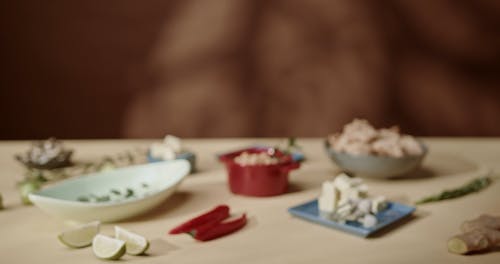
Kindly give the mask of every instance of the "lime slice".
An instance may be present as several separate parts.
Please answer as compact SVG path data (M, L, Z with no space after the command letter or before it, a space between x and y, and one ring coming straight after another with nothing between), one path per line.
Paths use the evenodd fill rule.
M23 204L27 205L31 205L32 203L29 198L29 194L39 190L40 188L40 183L35 181L25 181L21 183L20 182L19 188L18 186L21 197L21 200Z
M93 251L96 256L101 259L112 260L116 260L120 258L125 254L126 250L125 242L124 241L109 237L104 235L99 234L94 237L92 245Z
M58 239L65 245L69 247L76 248L80 248L90 246L95 235L99 233L100 225L100 221L95 221L90 223L83 225L71 230L68 230L58 235Z
M149 241L144 237L137 234L124 229L117 226L115 226L115 237L120 240L125 241L126 245L126 253L132 255L140 255L144 253L149 247Z

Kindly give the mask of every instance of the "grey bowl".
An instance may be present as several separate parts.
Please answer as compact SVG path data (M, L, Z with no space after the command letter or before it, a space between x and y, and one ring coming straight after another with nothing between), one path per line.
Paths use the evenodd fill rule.
M343 170L349 173L355 174L356 176L372 178L389 178L409 173L418 168L428 151L427 147L420 140L419 142L424 150L422 154L417 156L408 156L397 158L384 156L366 155L353 155L336 151L331 148L329 143L326 139L325 144L326 150L331 160Z

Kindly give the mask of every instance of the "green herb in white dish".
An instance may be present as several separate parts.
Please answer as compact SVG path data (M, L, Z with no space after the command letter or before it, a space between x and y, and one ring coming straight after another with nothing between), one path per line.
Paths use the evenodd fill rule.
M82 195L77 197L77 201L82 202L92 202L96 203L105 202L113 202L120 201L141 196L148 196L152 190L149 190L149 184L142 182L138 188L128 187L124 189L114 188L110 189L108 193L100 194L91 193L87 195ZM144 189L148 189L147 191Z

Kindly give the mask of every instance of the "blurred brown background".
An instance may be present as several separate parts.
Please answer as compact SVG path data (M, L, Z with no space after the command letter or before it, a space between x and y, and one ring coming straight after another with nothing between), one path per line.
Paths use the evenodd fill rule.
M264 136L323 136L340 128L354 117L365 117L378 126L400 124L404 131L418 135L451 136L500 136L500 1L491 0L461 1L444 0L370 1L285 0L279 1L232 0L135 1L127 0L93 1L58 1L2 1L0 9L0 110L2 114L0 139L43 138L53 136L65 138L161 137L166 133L189 137Z

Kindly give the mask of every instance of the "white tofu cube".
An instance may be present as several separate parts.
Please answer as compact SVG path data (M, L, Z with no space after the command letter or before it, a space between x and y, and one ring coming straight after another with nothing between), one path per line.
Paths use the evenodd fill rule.
M341 199L344 200L357 200L361 198L361 196L359 190L356 188L350 188L341 191Z
M364 181L360 178L350 178L350 185L351 187L355 187L360 186L363 182Z
M182 148L181 139L172 135L167 135L164 139L163 144L169 148L175 153L178 153L182 151Z
M363 225L364 228L370 228L374 227L377 223L378 222L375 216L371 214L367 214L362 218L361 217L360 221Z
M334 180L335 187L342 191L343 190L351 188L351 178L345 174L343 173L341 174L339 174Z
M368 188L369 190L368 186L364 184L359 184L361 185L357 186L357 188L360 192L365 194L365 196L368 192Z
M344 219L348 217L352 212L354 208L350 203L347 203L337 209L336 213L339 217Z
M337 209L338 199L338 192L333 182L331 181L325 181L322 185L322 190L321 195L318 200L319 210L323 212L333 212Z
M166 160L170 160L175 159L176 155L175 152L163 144L159 143L153 143L150 148L150 155L155 158Z
M149 150L150 155L155 158L160 158L162 155L164 147L163 144L155 142L156 143L152 143Z
M372 202L370 199L362 199L358 204L357 209L365 214L369 214L371 210Z
M387 202L384 196L378 196L372 200L372 204L371 211L375 214L386 209L387 207Z
M162 159L165 160L174 160L176 158L176 154L173 150L169 148L165 148L162 155Z

